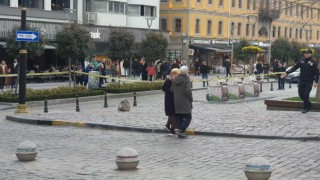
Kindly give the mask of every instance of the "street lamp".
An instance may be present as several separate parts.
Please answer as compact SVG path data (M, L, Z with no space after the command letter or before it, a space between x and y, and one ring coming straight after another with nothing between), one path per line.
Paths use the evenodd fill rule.
M311 24L304 24L302 27L306 33L306 47L308 50L309 46L309 40L310 38L309 33L311 32L311 28L312 28Z
M249 15L247 16L248 24L252 26L256 24L258 17L254 15ZM250 72L248 73L252 74L253 70L253 55L250 60ZM251 44L254 45L253 38L253 31L251 34Z
M16 113L28 113L26 103L26 75L27 57L26 42L24 41L21 42L20 52L19 73L19 95L18 104L17 106ZM21 31L25 31L26 29L26 10L25 1L22 1L21 16Z
M148 17L144 19L148 20L147 21L148 31L149 34L150 30L150 29L152 25L152 23L155 18L153 17Z

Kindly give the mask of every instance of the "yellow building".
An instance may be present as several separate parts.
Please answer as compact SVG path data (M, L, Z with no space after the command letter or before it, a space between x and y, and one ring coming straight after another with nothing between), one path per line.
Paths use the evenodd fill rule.
M160 30L170 32L170 41L168 51L169 60L175 58L189 60L190 64L196 59L208 61L209 65L222 65L224 59L231 57L231 42L236 42L242 39L246 39L254 44L264 48L268 53L269 43L280 37L284 37L301 42L306 42L308 38L310 46L320 46L319 40L320 22L320 18L319 1L311 0L215 0L161 0L160 19Z

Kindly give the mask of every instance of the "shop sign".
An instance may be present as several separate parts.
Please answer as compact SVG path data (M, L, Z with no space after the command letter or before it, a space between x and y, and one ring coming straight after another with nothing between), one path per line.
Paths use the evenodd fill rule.
M193 44L206 44L210 45L211 44L211 40L207 40L195 39L194 41L193 39Z
M100 34L101 34L98 30L97 28L96 32L90 32L91 38L96 39L100 39Z

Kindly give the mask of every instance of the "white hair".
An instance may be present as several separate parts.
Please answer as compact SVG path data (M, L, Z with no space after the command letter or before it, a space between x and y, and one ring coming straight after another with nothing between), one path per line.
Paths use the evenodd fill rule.
M181 74L188 74L188 72L189 70L187 66L181 66L180 68Z

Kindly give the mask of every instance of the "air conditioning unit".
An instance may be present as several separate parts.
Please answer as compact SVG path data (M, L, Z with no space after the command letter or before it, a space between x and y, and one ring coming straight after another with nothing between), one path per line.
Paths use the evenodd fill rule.
M88 12L86 13L87 17L86 19L87 21L86 20L87 24L97 24L97 13L93 12Z
M188 55L191 56L195 55L194 54L194 49L189 49L188 51Z

